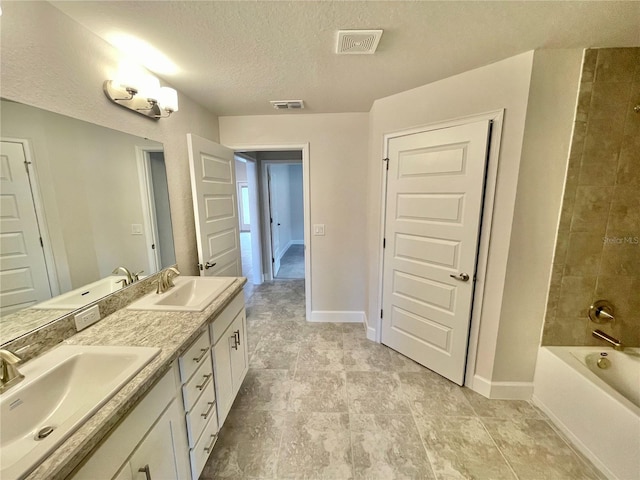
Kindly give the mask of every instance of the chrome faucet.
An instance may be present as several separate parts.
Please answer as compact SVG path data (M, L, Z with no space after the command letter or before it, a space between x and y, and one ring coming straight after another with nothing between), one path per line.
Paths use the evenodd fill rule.
M123 282L123 287L129 285L131 285L134 281L132 273L126 268L122 266L118 266L112 273L113 274L117 274L122 273L127 276L126 281Z
M18 370L16 366L21 360L19 357L7 350L0 349L0 393L2 393L26 378Z
M175 267L170 267L165 270L161 272L160 276L157 282L157 288L156 293L161 294L174 287L173 278L181 274Z
M598 329L597 329L592 332L592 336L599 339L604 341L611 345L615 350L622 351L624 348L621 341L605 333Z

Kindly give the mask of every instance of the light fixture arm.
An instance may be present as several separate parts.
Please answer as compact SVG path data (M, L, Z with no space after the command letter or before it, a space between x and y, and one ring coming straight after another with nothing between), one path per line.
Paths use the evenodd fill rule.
M157 100L153 98L147 98L142 95L138 95L138 89L132 86L120 85L112 80L106 80L103 85L103 90L107 98L114 103L144 116L155 120L168 117L174 112L174 109L168 108L162 108Z

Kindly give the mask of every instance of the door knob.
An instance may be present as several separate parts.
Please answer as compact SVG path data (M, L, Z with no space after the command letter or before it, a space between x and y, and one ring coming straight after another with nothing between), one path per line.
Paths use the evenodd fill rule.
M467 282L470 278L468 274L466 273L461 273L457 275L455 275L451 274L450 277L460 281Z

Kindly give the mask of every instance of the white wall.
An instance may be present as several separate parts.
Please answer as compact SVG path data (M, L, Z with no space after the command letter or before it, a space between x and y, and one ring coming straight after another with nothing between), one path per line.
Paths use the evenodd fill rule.
M326 236L313 236L309 239L311 248L312 311L335 311L362 312L365 306L366 254L363 244L367 213L365 176L367 167L367 131L368 115L364 113L347 114L318 114L314 115L296 114L253 116L220 117L220 142L229 146L300 144L310 142L310 220L312 224L325 224Z
M193 133L218 142L218 122L216 116L179 92L179 111L167 119L154 121L112 104L101 91L104 80L113 78L123 54L46 2L3 2L2 27L0 33L0 81L2 97L164 143L174 235L178 266L184 274L197 274L196 241L189 173L186 134Z
M568 113L574 106L580 51L547 51L539 66L546 72L536 79L536 89L543 90L544 85L552 85L560 97L554 102L545 95L534 97L544 102L545 115L558 115L551 123L543 121L540 114L527 114L535 52L529 52L434 83L376 101L370 113L370 172L368 184L369 223L368 318L374 320L379 309L378 301L381 236L380 217L382 205L382 182L383 134L505 108L505 113L500 150L491 236L485 280L486 287L478 340L476 364L471 366L480 380L488 382L532 382L535 363L531 353L537 348L544 309L544 294L552 259L551 251L559 207L558 185L562 184L562 169L566 162L566 146L570 138L571 119ZM551 189L554 200L545 202L539 223L530 222L531 215L539 216L538 203L548 186L534 175L556 161L560 164L553 169L555 177ZM544 234L550 237L527 254L532 247L527 239L540 237L534 232L542 225ZM532 289L541 292L523 305L530 309L516 308ZM524 137L527 123L527 138L535 138L539 150L531 143L523 156ZM540 159L541 152L548 152L551 156Z

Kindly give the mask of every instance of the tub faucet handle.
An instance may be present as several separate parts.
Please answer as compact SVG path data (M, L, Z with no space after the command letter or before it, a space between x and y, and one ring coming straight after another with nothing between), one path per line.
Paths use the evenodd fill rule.
M600 324L611 323L612 325L615 321L614 312L614 307L609 301L605 300L598 300L591 305L588 313L589 319L595 323Z

